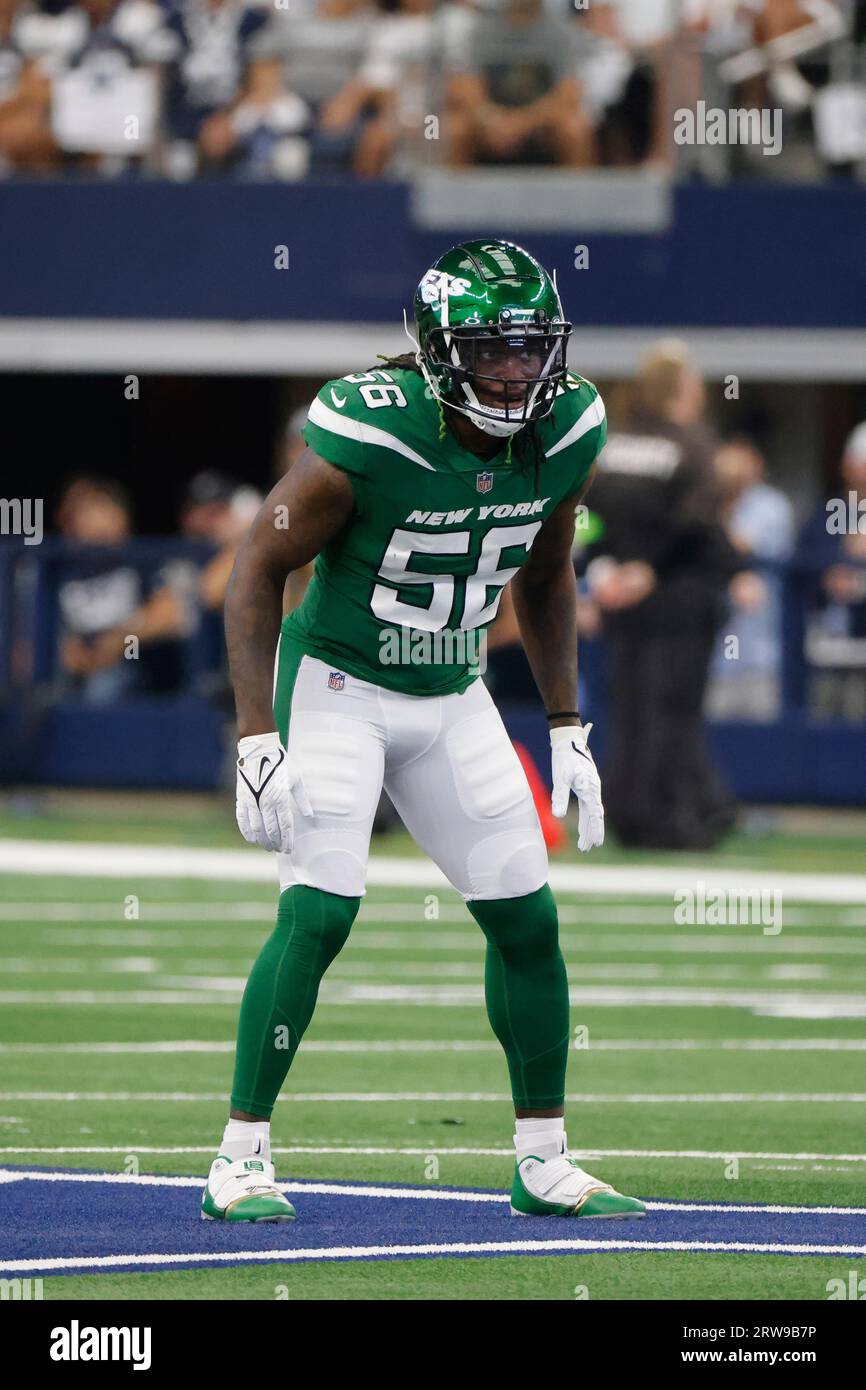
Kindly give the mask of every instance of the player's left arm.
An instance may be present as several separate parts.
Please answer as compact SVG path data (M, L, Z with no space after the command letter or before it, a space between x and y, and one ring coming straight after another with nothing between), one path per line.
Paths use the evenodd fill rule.
M577 589L572 557L575 527L575 509L591 484L595 471L594 467L580 490L561 501L542 526L528 558L512 582L512 593L523 645L547 713L577 711ZM551 720L551 727L579 722L573 718Z
M600 779L586 741L592 725L582 726L577 705L577 589L572 557L576 506L592 482L594 467L579 491L561 501L540 530L529 557L512 582L513 599L526 654L547 713L557 716L549 720L552 755L552 812L560 818L566 814L570 795L574 793L579 805L579 849L584 852L604 842L604 819Z

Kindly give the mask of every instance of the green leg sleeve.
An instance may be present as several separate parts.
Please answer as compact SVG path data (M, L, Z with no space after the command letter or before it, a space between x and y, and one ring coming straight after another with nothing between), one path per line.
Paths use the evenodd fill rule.
M322 976L347 939L361 900L298 885L281 893L275 929L260 953L249 976L241 1007L231 1103L232 1108L269 1118L302 1037L312 1016Z
M489 1021L506 1054L515 1106L519 1109L553 1109L563 1104L569 1043L569 1003L566 970L558 942L557 908L548 884L531 894L513 899L468 901L467 905L487 939L485 979L486 1002Z

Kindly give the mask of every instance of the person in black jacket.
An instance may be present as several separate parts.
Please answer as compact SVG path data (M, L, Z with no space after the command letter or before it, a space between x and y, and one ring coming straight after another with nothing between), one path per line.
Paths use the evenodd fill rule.
M623 845L696 849L714 844L734 823L736 808L710 761L705 742L702 707L714 641L731 577L750 563L729 543L721 524L712 462L715 440L701 423L705 398L702 380L689 364L684 344L665 340L642 363L635 385L634 404L626 429L610 433L589 498L597 537L587 551L586 578L603 617L603 629L611 659L612 745L605 778L607 816Z

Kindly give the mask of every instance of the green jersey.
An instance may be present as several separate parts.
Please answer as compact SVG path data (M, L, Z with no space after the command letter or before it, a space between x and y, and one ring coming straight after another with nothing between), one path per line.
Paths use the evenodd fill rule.
M558 392L553 411L536 426L544 454L537 471L513 458L506 441L492 458L484 460L462 447L448 429L441 433L439 411L421 376L409 369L392 368L352 374L326 383L311 406L303 437L313 451L350 476L355 496L355 514L317 557L311 582L301 605L283 620L283 633L300 651L374 684L419 697L463 691L479 675L479 637L495 617L502 590L526 559L543 523L561 501L579 491L607 437L604 408L595 386L571 374Z

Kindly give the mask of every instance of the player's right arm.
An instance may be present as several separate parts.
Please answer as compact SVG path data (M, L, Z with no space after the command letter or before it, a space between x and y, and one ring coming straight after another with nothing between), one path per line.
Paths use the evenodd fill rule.
M273 664L281 625L283 589L288 576L314 559L327 542L341 530L354 511L355 497L349 476L307 448L289 473L277 483L265 501L236 557L226 595L225 612L226 639L237 712L239 739L275 730L272 708Z
M236 815L243 838L267 849L289 853L293 846L295 809L307 816L314 814L299 771L280 744L272 712L273 666L282 617L282 597L287 576L308 564L343 527L355 508L355 499L350 477L308 448L288 474L272 489L237 554L226 596L225 617L227 645L238 716L238 749Z

